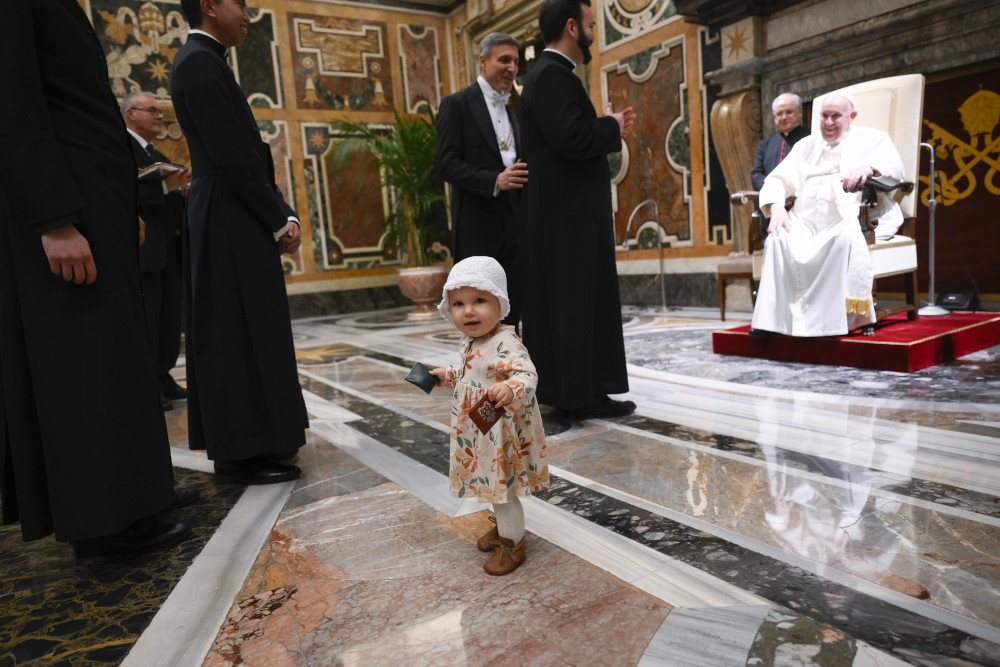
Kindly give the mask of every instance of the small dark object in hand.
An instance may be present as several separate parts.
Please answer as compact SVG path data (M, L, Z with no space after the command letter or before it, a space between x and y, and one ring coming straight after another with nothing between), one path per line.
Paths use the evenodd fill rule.
M437 385L439 379L435 376L430 374L430 368L421 363L417 362L405 378L405 380L421 388L424 392L429 394L433 388Z
M480 401L470 408L469 413L470 419L476 424L483 434L487 434L495 423L501 419L505 414L505 410L501 408L497 408L496 404L488 399L488 395L484 395Z

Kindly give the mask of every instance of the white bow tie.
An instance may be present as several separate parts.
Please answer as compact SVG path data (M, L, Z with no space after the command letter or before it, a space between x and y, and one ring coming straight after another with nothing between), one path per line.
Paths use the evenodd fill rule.
M486 91L487 100L494 104L498 103L504 105L508 104L510 93L511 92L501 93L491 88L490 90Z

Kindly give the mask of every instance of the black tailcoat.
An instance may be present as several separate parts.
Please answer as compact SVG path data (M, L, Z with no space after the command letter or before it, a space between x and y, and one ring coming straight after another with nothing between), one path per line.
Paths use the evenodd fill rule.
M0 122L4 135L0 144L0 469L4 522L20 520L24 539L36 539L53 532L58 540L71 541L111 534L166 506L173 498L173 483L166 429L159 403L140 290L136 201L136 169L123 119L109 85L105 55L83 10L75 0L21 0L5 4L0 30L0 90L4 91ZM77 285L51 273L39 234L73 223L88 241L98 270L93 285Z
M483 255L497 259L507 273L511 312L506 321L516 326L520 313L520 270L518 253L520 189L513 189L493 195L498 175L505 169L490 114L480 84L476 82L470 86L446 97L440 105L437 122L438 134L437 167L442 178L452 185L453 254L456 261L472 256ZM520 148L520 129L516 115L507 106L507 114L510 119L515 147Z
M138 212L145 222L145 242L140 246L139 257L144 299L152 348L157 366L157 373L162 383L177 361L180 346L182 289L181 233L184 223L185 198L179 193L164 193L162 176L150 174L138 183ZM154 148L152 154L130 134L130 143L135 161L140 168L159 162L169 162L168 158Z
M524 158L531 174L523 195L524 231L521 258L525 271L523 319L524 339L539 373L539 401L567 409L586 408L605 395L628 391L620 301L615 260L608 154L622 150L619 127L614 117L598 117L581 81L573 74L571 62L559 54L544 50L526 81L521 99L520 116Z
M207 449L210 460L240 460L264 453L292 451L303 444L308 421L297 373L286 291L279 250L273 237L295 213L285 202L274 181L274 170L269 146L261 140L258 125L245 98L225 60L225 49L215 39L192 33L175 58L171 79L171 95L177 116L189 145L194 179L188 198L187 256L188 306L186 349L188 388L189 439L192 449Z
M758 191L763 187L764 179L780 162L790 151L792 146L800 139L810 134L809 128L800 126L793 129L786 139L780 132L759 142L755 155L751 176L753 189ZM783 157L782 152L783 142L786 146Z

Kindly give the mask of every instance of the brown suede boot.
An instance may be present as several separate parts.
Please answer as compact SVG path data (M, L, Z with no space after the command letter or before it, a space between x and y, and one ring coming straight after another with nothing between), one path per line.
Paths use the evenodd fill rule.
M492 529L480 537L477 541L477 547L480 551L489 552L494 550L494 542L499 537L496 525L496 519L494 515L490 515L488 518L493 525Z
M494 544L494 552L484 565L484 572L493 575L504 575L509 573L525 562L526 556L523 538L515 547L513 541L498 536Z

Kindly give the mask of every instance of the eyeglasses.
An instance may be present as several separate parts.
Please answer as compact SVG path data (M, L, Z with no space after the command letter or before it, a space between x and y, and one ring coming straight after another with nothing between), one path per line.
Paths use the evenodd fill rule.
M130 107L131 110L148 112L154 115L164 116L164 114L162 110L158 108L154 107L141 108L137 107Z

